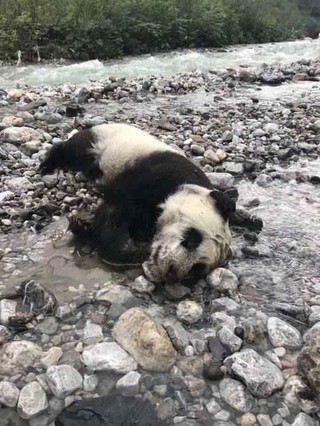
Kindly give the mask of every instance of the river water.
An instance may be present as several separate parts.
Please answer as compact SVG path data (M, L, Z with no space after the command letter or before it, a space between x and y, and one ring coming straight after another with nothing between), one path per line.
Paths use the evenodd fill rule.
M202 51L190 50L153 55L145 55L137 57L130 57L119 60L102 61L94 60L78 63L67 63L62 61L61 63L20 66L0 66L0 88L5 89L15 87L17 83L38 86L40 77L41 85L51 85L67 83L85 84L91 79L104 79L110 76L133 78L140 76L160 75L166 76L198 70L206 71L211 70L222 70L228 68L237 68L241 66L252 67L259 67L265 64L288 64L300 60L307 60L320 58L320 39L315 40L308 39L304 40L256 45L237 46L229 48L224 51L218 50Z

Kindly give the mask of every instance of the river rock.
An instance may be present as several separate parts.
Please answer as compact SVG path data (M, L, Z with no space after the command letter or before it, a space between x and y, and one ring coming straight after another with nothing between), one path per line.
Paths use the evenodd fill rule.
M21 127L25 124L24 123L23 119L18 117L12 116L7 116L3 118L2 123L0 123L0 126L4 126L5 128L12 127Z
M320 321L319 321L310 328L303 336L304 343L305 342L307 342L316 335L319 334L320 334Z
M213 300L211 304L211 307L213 311L219 311L223 310L228 311L233 311L238 309L239 308L239 304L230 298L228 297L220 297L220 298Z
M123 286L116 284L110 283L106 283L104 287L100 290L98 292L96 296L96 300L99 301L104 301L117 304L122 304L124 305L134 298L133 297L133 296L129 289Z
M41 364L46 368L48 368L54 365L56 365L63 355L63 353L62 348L54 346L56 347L51 347L48 351L41 359Z
M18 400L20 392L19 389L12 383L4 380L0 382L0 403L8 407L16 407Z
M137 277L133 283L131 284L131 288L135 291L139 293L152 293L155 288L155 286L152 282L148 281L145 277L141 275L142 276Z
M229 292L230 294L235 293L237 289L239 284L237 276L231 271L227 269L223 268L217 268L206 277L206 280L209 286L222 293Z
M207 176L213 186L214 187L220 190L226 190L231 188L234 187L234 178L231 174L227 173L217 173L213 172L211 173L207 173Z
M177 317L181 320L189 324L192 324L197 322L201 319L203 314L203 310L201 306L195 302L186 300L179 303L177 307Z
M90 345L101 342L103 340L103 336L102 327L99 325L95 324L90 321L87 321L84 329L83 336L83 342L88 345Z
M311 337L303 348L298 358L298 363L299 371L307 380L312 388L320 395L320 333Z
M115 339L125 350L129 352L142 367L148 370L159 371L167 371L171 368L175 361L176 353L174 348L164 328L154 321L150 315L141 308L133 308L122 314L115 325L113 331L113 335Z
M13 198L14 196L14 192L10 191L3 191L1 192L0 193L0 206L6 202L7 201Z
M254 404L254 399L242 383L236 380L228 378L225 378L220 382L219 389L223 400L229 405L236 410L240 412L245 413L251 411Z
M258 422L260 426L273 426L273 424L271 420L269 415L265 414L258 414L257 417Z
M238 337L235 335L234 331L227 326L223 326L222 328L218 330L217 336L222 344L229 349L230 353L235 353L233 352L239 351L242 345L242 340Z
M46 374L49 386L51 390L56 397L61 399L65 397L76 390L81 388L83 380L79 372L69 365L58 365L49 367Z
M29 419L45 411L48 407L48 403L47 399L46 394L43 389L38 382L35 381L30 383L23 387L20 393L18 404L18 412L20 416L24 419Z
M211 316L211 322L214 328L218 329L224 326L226 326L232 329L236 328L236 321L234 317L226 314L227 313L221 312L214 312Z
M302 380L301 376L291 376L287 381L284 388L283 393L284 399L289 403L297 406L305 412L308 413L316 413L319 409L319 405L307 384Z
M173 344L176 348L178 350L183 351L189 344L190 339L191 337L189 332L185 330L181 323L175 319L173 318L168 318L164 321L163 325L167 332Z
M137 369L137 362L115 342L103 342L88 346L83 352L82 356L84 364L90 369L94 371L112 371L124 374Z
M282 320L276 317L272 317L268 319L267 326L270 341L274 347L284 347L294 349L299 349L302 345L302 339L299 331L292 326L288 324Z
M304 413L299 413L292 424L292 426L316 426L315 421L308 415Z
M284 384L284 379L282 373L278 367L270 361L260 355L252 349L245 349L240 352L234 354L225 359L224 364L227 368L229 373L243 380L253 395L260 397L267 397L277 390L281 389Z
M56 318L52 316L53 317L48 317L46 318L36 326L36 331L43 334L50 335L55 335L57 332L59 326L58 322Z
M27 192L29 188L30 190L30 185L32 185L29 180L25 177L14 177L5 181L6 184L9 189L15 192Z
M206 407L208 412L213 416L218 413L221 409L221 407L219 403L213 398L207 403L206 402Z
M15 341L4 345L2 355L0 361L0 369L8 370L10 375L16 369L26 369L35 365L40 359L43 353L41 348L37 344L27 341L21 340L23 341Z
M0 302L0 321L2 325L8 325L9 321L9 317L15 314L16 313L17 303L16 301L8 299L2 299Z
M121 394L125 396L133 396L139 393L139 385L141 377L141 374L135 371L131 371L124 376L120 379L118 381L116 384L116 389L118 389Z
M202 379L200 379L190 375L186 375L183 379L190 393L193 397L200 397L204 394L206 387L206 382Z
M10 127L5 129L0 132L0 141L5 142L11 143L17 145L21 145L27 142L35 140L43 140L43 135L37 131L31 128L27 127Z

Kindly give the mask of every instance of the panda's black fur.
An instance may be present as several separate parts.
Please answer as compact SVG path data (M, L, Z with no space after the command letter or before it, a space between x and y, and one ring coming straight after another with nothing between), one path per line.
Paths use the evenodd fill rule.
M82 218L78 216L71 218L70 226L75 235L90 241L98 250L103 258L112 264L140 264L148 257L144 248L140 246L140 242L151 243L158 230L158 220L163 210L163 205L171 196L179 191L206 190L212 199L212 209L215 215L221 215L221 227L226 227L224 232L228 233L227 224L229 214L235 210L235 204L230 198L221 192L213 189L211 184L204 172L186 158L155 138L131 126L113 124L99 126L78 132L67 141L54 145L40 167L41 174L50 173L57 169L81 171L90 179L97 179L104 201L93 218ZM179 236L182 246L192 254L202 245L203 236L197 227L197 218L193 225L188 218L188 224ZM181 279L181 275L173 273L170 265L172 278ZM156 262L155 247L151 261ZM188 211L188 204L183 208ZM200 266L193 269L200 271ZM165 273L170 277L170 270Z

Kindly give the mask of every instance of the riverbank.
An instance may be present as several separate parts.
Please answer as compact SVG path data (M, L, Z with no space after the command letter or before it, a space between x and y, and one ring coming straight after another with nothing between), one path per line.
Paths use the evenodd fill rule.
M11 89L1 95L0 167L1 263L1 292L5 294L23 281L35 280L39 285L22 286L19 304L10 298L0 302L1 336L2 340L0 402L8 408L0 409L1 418L8 417L14 424L49 425L60 415L60 425L80 424L81 417L75 420L70 410L60 412L74 401L101 396L109 399L93 410L113 419L134 405L139 425L154 415L153 424L210 425L316 425L319 420L319 397L320 295L317 257L320 249L319 137L320 133L319 85L320 62L304 60L292 64L210 72L197 72L169 77L144 77L126 80L115 77L82 85L66 84L51 87ZM218 186L239 189L239 206L263 219L264 230L233 229L233 257L227 268L198 283L194 291L180 286L157 288L142 277L140 269L124 273L107 270L87 248L75 248L70 241L65 217L78 209L94 209L100 195L79 175L57 174L41 178L37 172L39 160L51 145L65 139L72 131L103 122L129 122L149 131L184 153L204 169ZM126 333L135 321L144 332ZM113 400L110 394L122 395Z

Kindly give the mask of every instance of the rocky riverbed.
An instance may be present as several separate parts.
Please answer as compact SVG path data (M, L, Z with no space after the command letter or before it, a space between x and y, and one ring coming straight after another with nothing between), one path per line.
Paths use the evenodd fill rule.
M275 425L316 426L320 418L320 279L319 263L320 243L320 97L320 61L303 60L292 64L192 73L163 78L154 76L127 80L114 77L80 86L26 87L0 91L0 225L1 229L0 300L0 378L0 425L158 425L270 426ZM73 132L102 122L123 122L132 123L156 135L203 167L216 187L229 190L238 198L239 207L263 220L264 226L233 228L233 256L228 265L215 271L191 290L180 285L156 287L142 276L142 270L116 271L108 269L88 247L77 247L70 239L66 217L81 209L94 210L99 202L99 193L78 174L60 173L40 178L37 167L47 148L65 139Z

